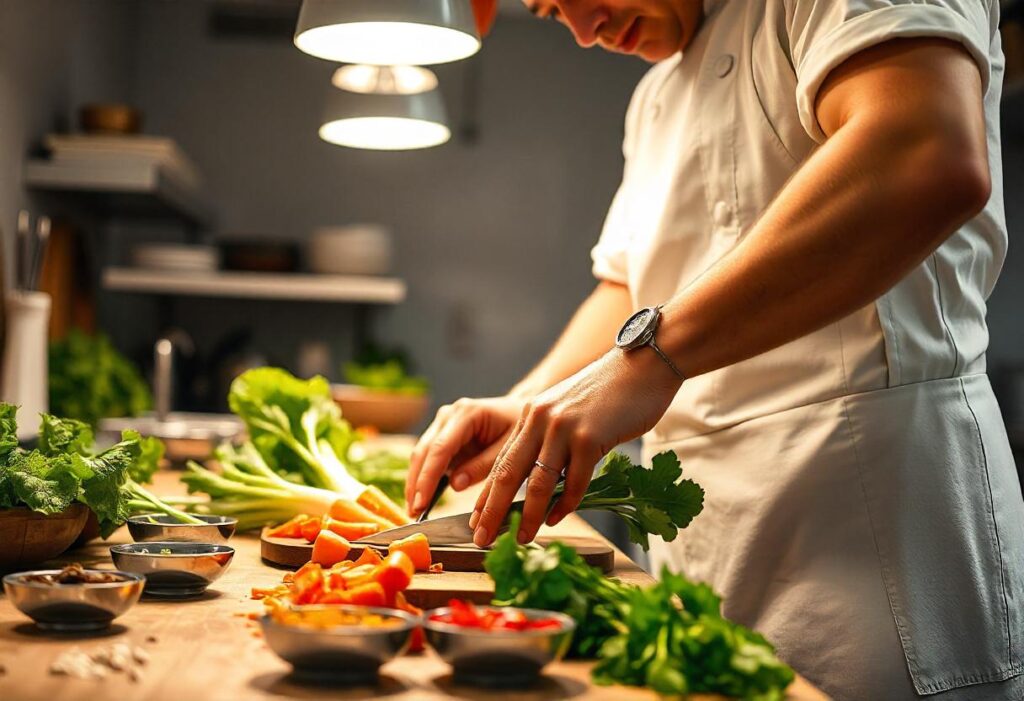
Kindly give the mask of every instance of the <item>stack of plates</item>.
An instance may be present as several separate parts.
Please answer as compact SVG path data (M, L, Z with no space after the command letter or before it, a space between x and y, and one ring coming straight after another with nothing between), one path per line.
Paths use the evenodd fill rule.
M162 243L158 244L141 244L134 247L132 251L132 264L137 267L151 269L182 272L191 272L200 273L217 271L219 265L218 250L211 246Z

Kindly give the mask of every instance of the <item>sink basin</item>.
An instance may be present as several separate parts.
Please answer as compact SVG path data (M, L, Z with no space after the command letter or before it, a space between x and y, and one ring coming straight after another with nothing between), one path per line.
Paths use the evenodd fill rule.
M219 443L240 438L244 432L244 424L234 415L224 414L181 412L171 412L162 419L153 414L147 414L137 417L109 418L100 420L99 431L119 436L121 431L129 429L138 431L141 435L161 438L166 446L166 456L170 461L199 460L208 457Z

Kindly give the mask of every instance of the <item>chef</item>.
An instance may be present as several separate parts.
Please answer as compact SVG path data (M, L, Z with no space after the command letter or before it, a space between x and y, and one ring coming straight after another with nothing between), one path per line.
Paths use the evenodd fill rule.
M518 488L527 484L521 542L534 538L560 474L567 488L545 520L554 524L576 507L602 454L642 435L645 457L671 449L706 492L705 509L675 541L652 546L652 561L708 582L724 596L724 614L765 634L784 660L837 699L1024 699L1024 503L1002 420L985 371L986 302L999 274L1007 244L1001 184L999 106L1004 66L995 0L525 0L533 14L565 24L580 45L639 56L655 64L637 88L626 117L624 175L592 257L597 284L544 360L504 397L461 400L441 409L416 447L407 490L413 513L420 510L446 470L456 490L487 479L472 520L478 545L491 543Z

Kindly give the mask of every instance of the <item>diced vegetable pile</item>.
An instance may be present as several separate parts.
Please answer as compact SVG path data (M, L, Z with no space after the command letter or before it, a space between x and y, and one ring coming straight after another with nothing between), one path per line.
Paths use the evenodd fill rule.
M449 603L449 612L432 615L429 620L457 626L487 631L512 632L559 629L562 625L558 619L553 617L528 618L522 611L511 609L505 610L497 608L478 607L467 601L452 599Z

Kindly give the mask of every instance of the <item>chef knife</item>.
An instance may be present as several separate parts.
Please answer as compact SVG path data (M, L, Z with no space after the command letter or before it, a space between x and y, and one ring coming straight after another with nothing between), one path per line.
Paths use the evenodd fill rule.
M474 529L469 527L470 512L450 516L424 520L379 532L359 539L355 544L387 545L396 540L420 533L424 534L431 545L449 545L472 544ZM510 505L509 510L498 531L499 535L507 531L511 515L515 512L521 512L526 500L516 500ZM556 490L547 509L549 515L560 494L557 489L566 479L562 474L556 484ZM435 491L431 506L444 488Z
M469 521L472 514L468 512L460 514L417 522L379 532L359 539L353 544L387 545L396 540L420 533L426 536L431 545L447 545L472 544L474 529L469 527ZM520 500L512 503L508 514L522 510L524 501ZM508 515L499 529L499 534L508 530Z

